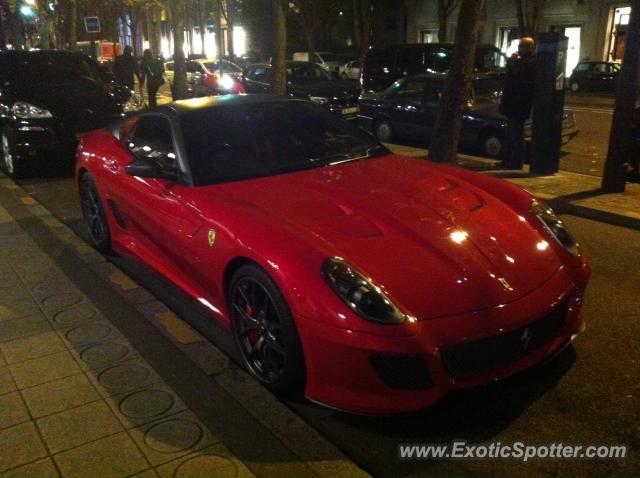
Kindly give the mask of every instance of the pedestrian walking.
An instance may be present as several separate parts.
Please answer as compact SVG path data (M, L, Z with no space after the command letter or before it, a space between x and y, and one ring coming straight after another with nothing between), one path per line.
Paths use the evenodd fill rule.
M144 84L146 80L149 106L153 107L157 106L157 101L156 96L159 88L165 81L163 76L164 72L164 66L160 59L155 57L150 49L146 49L143 54L143 58L141 64L141 84Z
M517 55L508 60L504 87L500 107L500 113L507 117L506 146L505 156L503 162L503 167L507 169L521 169L525 160L524 125L525 121L531 116L535 83L535 44L532 37L523 37L520 41Z
M117 82L129 88L130 90L134 90L134 75L140 82L140 70L137 62L133 55L133 48L130 46L126 46L122 55L118 56L115 60L113 68L113 72Z

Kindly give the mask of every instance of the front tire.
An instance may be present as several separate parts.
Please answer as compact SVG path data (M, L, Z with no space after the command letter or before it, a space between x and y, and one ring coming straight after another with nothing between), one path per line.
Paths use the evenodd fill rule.
M380 142L384 143L388 143L392 140L393 136L393 131L391 123L389 121L382 119L376 121L373 128L373 132L375 136Z
M0 133L0 153L1 157L0 164L4 172L12 179L19 179L25 176L26 170L23 160L17 156L15 149L15 138L11 128L3 128Z
M274 393L282 394L300 392L304 389L305 372L303 352L296 327L285 299L274 282L264 270L255 264L247 264L240 267L234 274L229 288L228 299L234 341L244 366L257 380Z
M107 253L111 252L111 235L108 222L103 205L103 203L99 195L97 187L92 177L89 173L84 173L80 180L80 188L81 202L84 220L87 225L90 241L94 248L103 253Z

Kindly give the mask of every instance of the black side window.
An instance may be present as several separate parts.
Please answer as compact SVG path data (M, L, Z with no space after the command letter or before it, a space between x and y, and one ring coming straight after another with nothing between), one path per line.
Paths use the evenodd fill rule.
M270 72L269 67L264 67L260 66L252 69L247 76L251 80L265 83L269 81L270 77Z
M376 70L381 70L387 73L393 71L396 57L396 48L390 48L382 49L380 48L375 48L368 52L365 62L365 67Z
M126 140L128 149L137 157L143 157L156 163L160 168L175 168L177 165L173 142L173 137L170 126L169 121L165 118L158 116L140 116L131 131Z
M401 48L398 59L398 67L402 73L413 74L421 73L425 71L425 48L421 46L416 47L415 46Z
M444 84L443 82L430 81L426 83L425 88L425 103L432 104L439 104L440 99L442 92Z

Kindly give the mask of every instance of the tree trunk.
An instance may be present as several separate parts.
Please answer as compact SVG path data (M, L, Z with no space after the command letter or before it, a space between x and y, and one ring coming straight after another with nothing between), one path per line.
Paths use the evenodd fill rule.
M273 91L276 96L284 97L286 94L286 71L285 66L286 44L286 4L287 0L273 0L275 31L275 49L273 57L273 63L272 67L273 73Z
M438 0L438 13L437 11L438 19L438 41L442 43L447 42L448 30L447 20L449 15L447 11L447 5L445 4L445 0Z
M632 120L638 86L640 59L640 0L631 0L631 15L627 30L621 71L619 75L617 92L607 155L602 182L602 190L607 193L625 192L626 168L628 163L636 154L632 137Z
M187 97L186 68L185 56L183 48L184 42L185 17L184 4L179 0L174 3L175 6L171 13L171 17L173 25L174 53L174 81L172 95L174 100L183 99Z
M515 2L516 9L518 21L519 34L521 38L525 36L526 29L524 13L522 2L526 0L514 0Z
M78 20L77 7L77 0L70 0L70 16L68 28L69 50L77 50L77 24Z
M222 9L221 0L216 0L216 7L214 15L215 34L217 55L218 59L221 59L224 55L224 42L223 33L221 25Z
M454 162L456 156L460 133L463 109L467 100L472 78L475 54L479 30L479 22L484 0L462 0L459 11L455 42L451 65L440 102L438 116L433 130L428 159L439 162Z

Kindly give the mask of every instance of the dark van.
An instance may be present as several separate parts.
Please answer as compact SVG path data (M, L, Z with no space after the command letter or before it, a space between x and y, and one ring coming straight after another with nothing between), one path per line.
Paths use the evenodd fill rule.
M379 91L388 87L396 80L402 77L425 73L446 73L450 67L453 50L453 44L443 43L429 43L425 44L407 44L373 48L369 51L365 61L365 67L362 74L363 91ZM506 56L496 47L492 45L479 45L476 50L475 72L499 76L504 74L506 63Z

